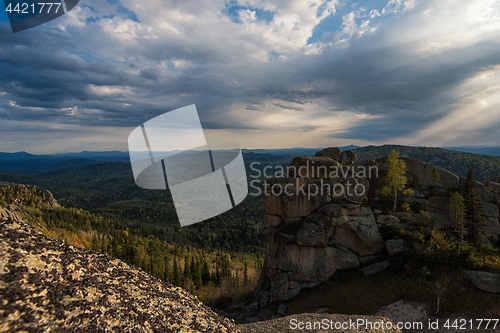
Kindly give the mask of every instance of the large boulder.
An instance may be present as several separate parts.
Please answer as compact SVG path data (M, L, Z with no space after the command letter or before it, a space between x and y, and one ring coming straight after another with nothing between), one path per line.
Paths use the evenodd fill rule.
M383 239L379 231L373 217L373 223L368 219L362 221L350 222L345 223L335 229L333 239L334 243L342 246L351 250L360 256L373 255L382 252L385 247Z
M299 157L294 157L287 168L287 173L289 177L297 177L313 179L334 179L336 180L340 178L344 175L353 174L347 170L349 169L343 167L340 163L328 157L306 156Z
M496 274L482 271L476 271L464 270L463 272L476 288L491 293L500 294L500 274Z
M340 148L336 147L329 147L317 152L316 152L315 156L320 157L328 157L334 160L338 160L339 156L342 154L342 150Z
M413 184L416 186L429 186L440 187L446 189L450 188L454 189L458 189L460 182L460 180L458 176L444 169L425 162L410 158L404 157L400 157L405 163L407 172L413 179ZM440 180L435 181L432 176L434 167L436 168L440 176Z
M480 195L483 202L488 203L494 203L496 199L495 193L494 193L482 183L478 182L476 182L477 186L477 189Z
M329 147L331 148L327 148L320 151L315 154L316 157L328 157L334 160L335 160L341 164L351 164L357 161L357 157L354 151L350 150L343 152L337 147Z
M309 195L306 191L306 195L300 192L298 194L294 192L292 195L286 195L282 196L282 200L284 205L284 213L285 217L290 218L297 218L304 217L309 215L315 210L321 206L323 202L321 197L318 195Z
M286 273L280 273L275 276L271 289L271 296L273 301L279 301L286 300L287 298L287 292L289 287L288 282L288 277Z
M386 248L390 256L396 255L405 251L405 247L404 240L402 239L393 239L391 240L387 240L385 243Z
M416 188L421 187L425 188L432 187L436 189L446 189L450 188L454 189L458 189L460 184L460 178L456 175L444 169L422 161L406 157L400 157L405 163L407 175L410 184ZM379 169L380 179L384 175L387 169L387 157L375 159L375 162ZM373 163L373 161L359 161L354 165L367 167ZM434 181L432 174L434 167L438 170L440 177L440 181ZM381 189L383 185L382 181L377 181L377 189Z
M389 224L400 223L400 221L398 217L391 215L382 215L382 214L378 216L377 223L380 224L385 225Z
M321 267L324 265L331 268L335 271L335 269L343 269L347 268L358 267L360 263L358 258L356 254L351 251L344 248L338 247L327 247L324 249L317 249L316 254L316 260L315 267Z
M272 178L262 184L264 202L266 214L280 216L286 224L299 218L310 215L314 210L318 208L326 201L331 200L331 198L323 198L319 193L309 193L309 185L306 179L298 178Z
M285 210L282 196L274 195L270 192L273 184L263 184L262 188L264 189L263 195L265 210L266 214L270 215L285 216Z
M390 265L389 261L381 261L383 262L375 263L373 264L368 266L361 269L361 271L364 275L365 276L370 276L378 273L390 266Z
M343 209L340 205L334 204L328 204L323 206L307 217L305 221L327 227L338 226L348 221L348 219L343 213Z
M264 227L267 228L275 228L280 226L284 224L283 219L278 215L274 215L264 214Z
M304 223L295 235L294 240L297 244L301 245L317 247L326 247L328 240L328 228L316 224L310 223Z
M484 205L485 219L485 225L483 229L483 233L487 239L489 239L492 243L496 243L499 239L500 233L499 212L499 208L496 205L488 203Z

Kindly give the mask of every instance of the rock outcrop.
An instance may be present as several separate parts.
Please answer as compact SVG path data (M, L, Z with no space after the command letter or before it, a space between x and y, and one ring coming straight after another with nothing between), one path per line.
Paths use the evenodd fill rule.
M491 293L500 294L500 274L496 274L488 272L464 270L463 272L476 288Z
M382 255L397 255L406 251L403 240L383 239L382 235L392 228L414 229L429 225L437 229L450 231L456 228L449 215L449 190L459 190L464 180L446 170L421 161L403 157L406 167L409 191L399 195L399 202L407 203L413 211L399 212L394 216L381 207L374 207L369 198L382 197L383 178L387 169L387 157L369 161L357 161L354 152L343 153L337 148L327 148L312 156L294 158L287 168L288 177L268 179L262 186L265 206L264 231L266 250L264 265L254 296L254 304L262 306L270 302L282 301L298 295L302 289L312 287L329 279L337 270L356 267L371 263ZM487 224L483 232L485 237L495 244L499 240L500 228L497 196L478 181L478 188L484 203ZM375 274L389 266L391 262L385 261L364 269L365 275ZM439 181L432 177L435 167L439 175ZM427 211L423 216L420 211Z
M336 147L331 147L322 150L316 153L315 156L320 157L327 157L332 159L340 163L341 164L349 164L353 163L357 161L357 157L353 150L350 150L343 152L340 148Z
M72 247L51 239L41 234L33 228L16 213L0 207L0 332L151 332L236 332L234 325L229 319L219 316L183 289L164 283L139 269L107 255Z

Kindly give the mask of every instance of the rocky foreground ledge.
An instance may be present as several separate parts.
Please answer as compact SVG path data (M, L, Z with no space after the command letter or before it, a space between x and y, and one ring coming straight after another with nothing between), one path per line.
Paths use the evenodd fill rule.
M0 332L90 332L190 332L243 332L273 333L298 331L290 329L290 320L312 323L326 319L336 322L346 322L363 318L373 322L390 321L383 317L303 314L257 323L236 326L228 319L218 315L185 290L162 282L139 269L107 255L64 245L39 233L16 213L0 206ZM307 332L401 332L394 329L368 329L354 330L346 329L311 330Z
M0 207L0 332L192 332L237 332L232 322L228 319L218 315L185 290L162 282L139 269L107 255L72 247L46 237L37 231L15 213Z

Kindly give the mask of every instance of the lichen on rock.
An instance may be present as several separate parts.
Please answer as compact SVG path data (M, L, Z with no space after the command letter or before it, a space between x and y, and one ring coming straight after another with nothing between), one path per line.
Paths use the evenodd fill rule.
M160 281L139 269L107 255L66 245L62 242L53 240L41 234L33 228L16 213L0 207L0 332L16 332L20 331L39 332L51 331L56 332L237 332L230 320L218 315L185 290Z

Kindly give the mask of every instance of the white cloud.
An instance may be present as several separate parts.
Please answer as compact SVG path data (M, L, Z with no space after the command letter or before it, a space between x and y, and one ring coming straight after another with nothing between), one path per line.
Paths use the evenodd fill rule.
M44 119L44 124L68 124L133 127L148 118L174 108L196 103L202 119L212 134L229 133L237 141L237 135L245 136L248 144L252 132L269 138L258 142L273 146L284 146L299 138L315 147L314 142L327 142L334 136L374 143L393 139L436 144L469 137L479 142L495 141L488 133L492 124L500 123L495 111L500 94L494 81L498 77L500 17L498 1L472 1L389 0L386 6L376 9L338 1L310 0L270 1L266 0L210 1L121 1L112 3L100 0L88 0L60 19L26 33L0 37L0 80L0 117L4 121L30 121ZM333 15L344 22L341 31L335 25L320 43L307 43L321 22ZM272 14L272 19L261 19L260 11ZM236 4L234 18L227 13ZM482 116L476 118L471 110L480 111ZM125 10L120 5L134 12L138 20ZM263 135L274 130L282 135ZM488 74L489 79L478 79Z

